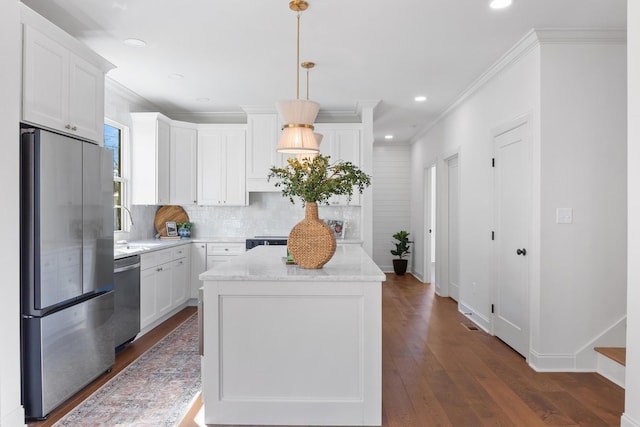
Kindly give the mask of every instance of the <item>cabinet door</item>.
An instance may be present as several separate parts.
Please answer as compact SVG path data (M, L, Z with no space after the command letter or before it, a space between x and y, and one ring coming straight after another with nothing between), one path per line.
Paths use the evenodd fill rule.
M189 285L188 266L188 258L181 258L173 261L171 270L172 274L172 306L174 308L185 302L188 296L187 291L190 287Z
M146 205L160 205L169 204L169 183L170 167L169 163L170 155L170 127L168 118L158 113L132 113L132 139L131 143L132 157L131 177L132 203Z
M196 176L197 166L197 129L177 127L171 126L170 154L170 203L174 205L195 205L197 201Z
M198 298L198 291L201 286L202 288L202 283L199 279L200 274L206 271L206 261L207 251L205 243L193 243L191 250L191 272L190 279L191 283L190 296L192 298Z
M104 138L104 118L103 114L104 96L104 75L99 69L83 59L70 53L69 60L70 81L69 86L69 114L68 123L72 134L102 143Z
M163 121L157 121L157 160L158 164L156 177L157 183L157 203L161 205L170 204L170 138L171 134L170 125Z
M23 76L23 120L28 122L63 131L67 125L69 98L69 51L62 46L31 27L24 26L24 53Z
M225 200L226 205L247 206L246 181L246 158L245 131L237 131L227 135L225 139L225 185L225 191L226 195Z
M172 263L167 263L156 267L155 278L156 292L156 296L157 318L165 314L171 310L173 306L172 293L173 266Z
M324 135L323 141L321 145L321 154L331 156L330 162L333 163L341 161L347 161L352 162L355 166L360 166L360 131L357 129L325 129L317 130ZM335 196L329 199L329 203L333 205L360 205L360 195L354 188L354 193L350 202L346 196Z
M155 267L141 271L140 286L140 317L141 329L143 329L150 324L157 318L156 299L156 272Z
M229 129L207 129L198 132L198 147L197 171L198 178L197 183L198 205L246 206L245 145L245 130Z
M274 192L280 191L280 189L276 188L273 181L269 183L268 178L271 167L281 165L281 155L276 151L279 135L278 121L277 114L258 114L248 115L248 132L246 144L247 148L246 153L246 169L247 191Z

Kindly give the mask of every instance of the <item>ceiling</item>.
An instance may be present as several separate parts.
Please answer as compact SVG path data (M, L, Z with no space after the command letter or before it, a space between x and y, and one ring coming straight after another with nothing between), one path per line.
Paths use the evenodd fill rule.
M458 96L532 28L626 28L626 0L517 0L507 9L491 10L488 0L406 0L402 2L387 0L308 0L309 8L301 17L301 61L312 61L317 64L310 72L310 98L320 103L322 115L338 119L353 116L362 102L379 101L374 111L374 138L377 144L391 133L394 143L406 143L434 122ZM26 4L65 30L117 66L108 76L148 100L172 118L184 117L189 113L203 117L219 116L231 119L244 116L242 107L272 107L277 100L296 98L296 13L289 10L287 0L21 0ZM129 37L147 41L144 48L129 47L122 42ZM300 98L306 98L306 73L300 69ZM429 100L421 103L414 101L415 95L425 95ZM183 75L181 79L170 78L175 74Z

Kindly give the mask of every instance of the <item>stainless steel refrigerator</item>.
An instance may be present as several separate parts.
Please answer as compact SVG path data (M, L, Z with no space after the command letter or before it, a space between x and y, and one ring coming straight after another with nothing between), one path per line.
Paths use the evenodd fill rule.
M28 419L43 419L57 406L112 367L115 359L113 329L113 156L111 152L93 143L34 128L23 128L21 136L21 313L22 397Z

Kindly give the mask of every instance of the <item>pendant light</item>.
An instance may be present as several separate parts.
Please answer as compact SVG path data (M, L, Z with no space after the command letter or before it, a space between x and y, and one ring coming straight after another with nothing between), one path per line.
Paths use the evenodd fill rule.
M316 153L320 150L313 132L314 128L313 124L319 111L319 104L313 101L308 100L301 100L299 96L299 74L300 54L300 20L301 12L308 8L308 3L304 0L292 0L289 4L289 8L297 13L297 34L296 57L296 100L283 100L276 103L277 110L284 124L277 148L277 152L284 153L299 154Z
M323 138L322 134L314 132L313 134L315 138L318 149L318 152L299 153L296 155L297 159L301 161L305 159L312 161L319 153L319 148ZM301 64L302 68L306 69L306 99L309 100L309 70L315 66L315 63L307 61Z

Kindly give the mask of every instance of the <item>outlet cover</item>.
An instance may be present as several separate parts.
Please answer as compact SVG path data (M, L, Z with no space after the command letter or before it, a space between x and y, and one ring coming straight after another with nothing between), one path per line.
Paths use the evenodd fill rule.
M573 221L573 209L571 208L557 208L556 215L556 223L561 224L571 224Z

